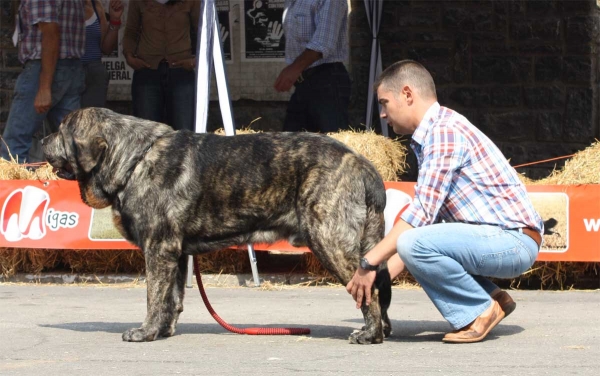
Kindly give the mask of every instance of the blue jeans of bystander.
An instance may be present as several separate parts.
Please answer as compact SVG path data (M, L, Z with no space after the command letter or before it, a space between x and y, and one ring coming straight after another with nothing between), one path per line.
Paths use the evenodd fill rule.
M143 68L135 71L133 76L132 87L133 116L167 124L176 130L186 129L191 131L195 130L194 122L195 106L195 72L186 70L182 68L170 68L166 62L162 62L156 70L147 68Z
M84 88L84 73L80 59L58 59L52 85L52 96L51 109L46 113L39 114L35 111L34 104L38 90L41 67L41 60L31 60L26 63L16 82L11 107L3 136L4 142L0 142L0 156L5 159L9 159L9 152L7 146L10 150L10 154L22 163L27 161L32 142L33 135L41 128L45 117L55 126L59 125L64 117L70 112L80 108L80 96Z
M339 62L320 65L303 72L302 81L295 84L295 89L288 104L283 131L305 131L326 133L350 129L349 114L349 106L351 94L351 79L343 63Z

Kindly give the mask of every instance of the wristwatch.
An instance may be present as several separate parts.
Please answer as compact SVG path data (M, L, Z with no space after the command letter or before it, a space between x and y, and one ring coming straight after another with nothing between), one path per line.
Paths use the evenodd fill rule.
M360 266L363 270L374 271L378 269L379 265L371 265L365 257L364 257L360 259Z

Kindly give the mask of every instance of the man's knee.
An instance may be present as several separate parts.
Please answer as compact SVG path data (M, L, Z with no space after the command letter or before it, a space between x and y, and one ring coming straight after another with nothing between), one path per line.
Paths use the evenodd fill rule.
M401 234L398 239L396 244L398 253L402 261L407 265L413 265L415 261L415 244L416 240L415 236L414 231L409 230Z

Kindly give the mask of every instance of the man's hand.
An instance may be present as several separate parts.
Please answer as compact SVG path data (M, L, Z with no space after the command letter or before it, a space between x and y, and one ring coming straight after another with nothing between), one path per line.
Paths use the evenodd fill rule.
M124 11L124 7L121 1L122 0L110 0L109 7L109 17L111 21L120 21L122 15Z
M302 72L298 67L292 64L282 70L275 82L274 87L276 91L281 92L286 92L290 90Z
M136 70L144 68L150 68L150 65L140 58L136 57L132 55L127 55L126 58L127 63L132 69Z
M171 61L169 65L173 68L178 68L180 67L185 69L189 71L193 71L196 66L196 63L195 58L189 58L191 59L187 59L176 61Z
M37 113L44 113L49 111L51 106L52 97L51 93L51 89L47 88L40 88L37 93L34 103L34 108Z
M361 268L358 268L353 277L351 281L347 284L346 288L347 292L351 294L353 298L356 302L356 309L361 308L363 299L364 297L366 306L369 306L371 303L371 290L376 277L376 271L366 271Z

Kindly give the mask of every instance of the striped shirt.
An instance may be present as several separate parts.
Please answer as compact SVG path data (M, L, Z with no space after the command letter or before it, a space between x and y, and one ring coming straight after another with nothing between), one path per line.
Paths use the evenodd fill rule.
M84 16L84 0L21 0L19 8L19 22L21 28L19 50L19 59L23 64L29 60L41 59L42 34L37 23L43 22L58 23L60 31L59 54L59 59L76 58L83 56L85 47Z
M413 226L418 227L443 222L453 222L494 225L507 229L530 227L540 233L544 232L542 219L532 206L524 185L519 179L517 174L494 143L463 116L452 110L441 106L436 102L428 110L412 136L411 147L418 158L419 172L414 199L401 218Z
M283 25L286 41L285 51L286 63L290 64L307 49L322 53L323 58L313 63L310 67L318 66L325 63L344 62L348 60L348 5L346 0L286 0L283 18Z
M101 47L101 29L100 20L95 12L85 23L85 31L86 35L85 44L85 54L81 57L81 61L85 63L92 61L96 61L101 60L102 56Z

